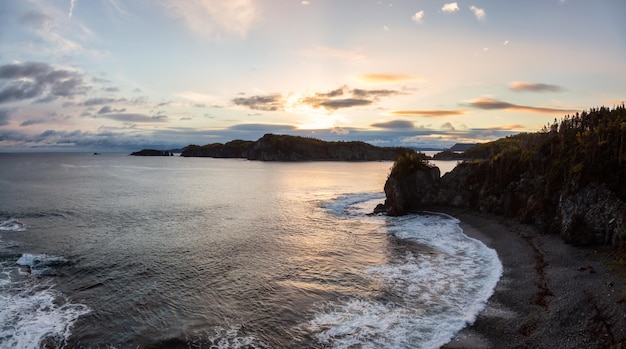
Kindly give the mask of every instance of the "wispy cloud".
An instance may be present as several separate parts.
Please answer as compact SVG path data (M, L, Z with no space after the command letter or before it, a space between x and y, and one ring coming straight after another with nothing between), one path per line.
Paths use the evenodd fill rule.
M469 102L469 105L476 108L486 110L506 110L523 111L535 113L548 114L561 114L574 113L580 110L566 109L556 108L538 107L518 105L511 103L503 101L487 98L479 98Z
M543 83L532 83L517 81L515 81L508 84L509 89L513 91L534 92L560 92L564 91L564 88L556 85L547 84Z
M73 14L74 8L76 4L77 0L70 0L70 5L69 9L68 18L71 18Z
M143 114L135 113L115 113L113 114L103 114L102 117L103 117L117 121L123 122L142 123L165 122L169 121L167 116L163 115L159 115L153 116Z
M224 36L224 34L232 34L241 37L246 37L252 26L257 21L258 13L256 2L249 0L231 0L227 1L219 0L188 0L184 1L172 0L165 0L166 7L170 14L181 19L188 28L200 35L218 39Z
M395 74L373 73L363 74L359 76L360 80L371 83L392 83L406 81L417 80L418 78L410 75L402 74Z
M424 11L422 10L417 12L410 18L414 21L414 22L418 24L422 23L422 22L424 15Z
M450 3L444 4L442 8L440 9L445 13L452 13L458 11L459 11L459 7L456 1L452 3Z
M484 21L486 16L485 10L472 5L471 7L470 5L470 9L474 14L479 21Z
M441 117L460 116L468 112L465 110L395 110L390 112L390 114L395 115L409 116L432 117Z

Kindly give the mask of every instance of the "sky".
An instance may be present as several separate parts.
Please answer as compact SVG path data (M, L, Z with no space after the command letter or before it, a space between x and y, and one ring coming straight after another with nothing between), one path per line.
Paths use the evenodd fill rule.
M254 141L266 133L299 135L327 140L361 140L376 145L444 149L456 143L484 142L523 132L535 132L556 119L595 107L621 105L626 99L626 0L412 0L408 1L341 0L0 0L0 152L27 151L126 151L147 148L168 149L241 139Z

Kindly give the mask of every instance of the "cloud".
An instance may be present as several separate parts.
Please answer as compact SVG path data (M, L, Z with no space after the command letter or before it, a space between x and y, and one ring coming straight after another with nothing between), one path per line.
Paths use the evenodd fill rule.
M440 126L441 129L447 131L454 131L456 130L454 126L449 122L446 122Z
M422 23L422 20L424 16L424 11L422 10L420 11L415 13L411 18L414 22L418 24Z
M248 97L242 97L234 98L232 101L235 105L247 107L254 110L271 111L276 111L283 110L285 101L281 94L270 94L269 95L261 96L260 95Z
M387 89L352 89L346 85L327 92L318 92L313 94L303 95L293 95L286 96L279 94L258 95L247 97L238 97L231 100L235 105L247 107L253 110L268 111L281 111L285 110L292 111L297 110L302 107L324 110L330 112L342 109L369 105L379 101L380 98L403 94L400 91Z
M416 80L417 78L413 76L404 74L395 74L373 73L367 74L361 74L359 77L361 81L372 83L392 83L406 81Z
M378 128L389 129L410 129L414 127L414 126L413 122L408 121L404 120L392 120L392 121L377 123L371 124L370 126Z
M64 69L54 67L46 63L32 62L14 63L0 66L0 83L5 79L0 88L0 104L16 101L23 101L37 98L44 101L50 101L61 97L66 98L72 98L78 95L85 94L90 88L85 82L82 75L75 71Z
M29 119L24 121L19 125L22 127L38 124L42 124L47 122L46 120L40 119Z
M453 2L455 3L450 3L444 4L441 10L446 13L452 13L460 10L459 9L457 2Z
M513 91L536 92L561 92L565 89L561 87L556 85L540 83L530 83L517 81L513 81L508 85L509 89Z
M321 108L331 112L339 109L370 105L377 101L382 97L387 97L401 94L401 92L396 90L380 89L373 89L369 90L365 89L351 89L346 85L345 85L337 89L324 93L316 93L311 96L306 96L300 99L297 103L309 106L317 109Z
M68 16L68 18L70 18L72 17L74 8L76 4L77 0L70 0L70 6Z
M98 112L97 114L99 115L113 113L122 113L126 111L126 109L125 108L119 109L114 109L109 106L103 106Z
M470 9L474 14L479 21L484 21L486 16L484 9L477 8L477 7L472 5L471 7L470 5Z
M469 102L469 105L476 108L487 110L511 110L531 112L533 113L550 114L556 113L561 114L565 114L578 112L579 110L566 109L539 107L516 105L508 102L502 101L486 98L480 98Z
M258 11L256 7L256 2L252 0L231 0L227 1L219 0L188 0L184 1L174 0L164 0L169 14L182 20L187 27L194 32L200 35L219 39L225 34L230 34L241 37L246 37L252 26L256 22L258 15Z
M147 122L145 123L156 122L168 122L168 117L164 115L152 116L147 115L143 114L133 113L116 113L114 114L103 114L102 116L109 119L122 122L142 123Z
M3 126L8 124L9 123L10 115L10 111L7 109L0 108L0 126Z
M35 11L30 11L24 15L20 18L19 23L30 27L38 30L47 29L51 27L54 20L49 16L45 14Z
M396 110L391 112L392 115L417 116L424 117L445 117L462 115L466 113L466 110Z
M329 130L330 133L340 135L346 135L350 134L350 129L341 127L334 127Z
M128 101L124 98L118 99L114 98L98 97L94 97L96 98L91 98L86 100L81 104L84 106L94 106L107 104L117 102L124 102Z
M309 5L310 3L311 2L305 0L300 3L303 5Z

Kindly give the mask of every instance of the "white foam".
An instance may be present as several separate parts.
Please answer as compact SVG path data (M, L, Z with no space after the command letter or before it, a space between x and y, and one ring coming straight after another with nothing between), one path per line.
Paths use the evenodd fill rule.
M216 326L212 328L212 332L207 334L196 333L193 337L200 338L201 342L203 337L208 339L211 348L220 349L260 348L270 348L270 346L266 343L257 339L254 335L245 335L241 333L243 326L241 325L231 325L227 328L220 326ZM189 347L205 347L200 343L194 343L194 340L187 338Z
M340 216L341 217L346 216L350 217L355 216L365 216L372 213L376 205L382 202L385 197L384 193L361 193L359 194L352 194L340 196L331 201L323 203L323 206L328 212L336 216Z
M395 302L352 298L339 304L328 304L316 314L309 324L319 342L337 348L347 348L351 346L359 346L365 348L385 347L404 348L430 348L439 347L451 340L455 333L474 321L479 312L483 310L502 273L502 266L496 252L477 240L467 237L458 225L459 221L447 215L429 214L398 217L385 217L387 223L382 232L429 247L426 252L407 252L402 256L396 256L391 263L370 268L363 272L394 296ZM347 199L335 200L350 205L355 204ZM335 207L331 212L339 212L341 208Z
M26 283L21 283L9 290L5 284L0 291L0 324L0 347L7 348L39 348L43 340L54 343L54 347L62 347L71 333L71 329L79 316L86 314L90 311L87 307L81 304L75 304L70 302L57 291L51 288L39 289L40 285L33 286ZM20 292L14 293L18 288Z
M25 225L16 219L12 218L11 218L4 220L0 220L0 231L25 231L26 229Z

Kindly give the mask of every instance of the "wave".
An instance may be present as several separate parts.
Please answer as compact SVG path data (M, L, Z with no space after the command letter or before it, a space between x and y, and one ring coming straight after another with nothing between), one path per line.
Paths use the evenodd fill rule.
M309 324L319 342L326 346L338 348L348 348L354 346L365 348L391 347L398 348L428 348L439 347L450 341L455 333L474 321L479 312L483 310L502 273L502 266L496 252L479 241L465 235L455 218L443 214L428 213L397 217L366 217L375 220L385 219L385 223L379 232L392 235L399 239L421 245L420 253L411 249L403 254L395 256L389 264L374 266L364 271L365 275L380 285L391 296L386 299L364 299L354 297L322 305ZM349 206L359 207L366 201L372 200L366 195L360 194L338 198L326 206L331 214L342 212L348 215L355 210Z
M23 223L16 219L12 218L7 218L9 219L0 219L0 231L25 231L26 227Z
M6 260L0 263L0 324L0 348L21 348L52 347L59 348L65 346L71 334L71 330L79 317L91 311L86 305L72 302L60 292L54 289L50 278L41 277L48 274L45 270L68 262L65 258L44 254L39 255L24 254L15 262L10 262ZM31 273L20 273L19 266L25 266L36 269ZM30 274L39 276L33 278Z

